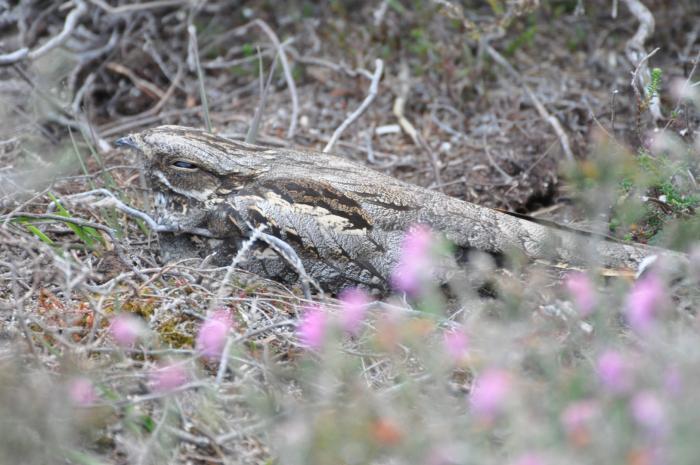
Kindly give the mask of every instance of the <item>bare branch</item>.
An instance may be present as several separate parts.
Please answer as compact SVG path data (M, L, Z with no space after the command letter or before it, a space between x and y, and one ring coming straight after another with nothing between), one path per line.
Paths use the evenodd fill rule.
M290 92L292 103L292 112L290 124L287 135L288 139L293 139L296 131L297 122L299 111L299 103L296 88L284 47L275 33L265 22L259 19L255 19L252 23L260 27L267 36L269 37L276 49L280 59L287 84Z
M647 70L649 69L645 65L648 60L660 50L660 48L653 49L653 51L641 58L634 71L632 77L630 84L633 89L638 100L641 101L643 100L642 94L639 89L638 82L642 82L644 80L639 79L639 75L642 70L646 68Z
M29 52L29 48L22 48L15 51L6 54L0 55L0 66L5 66L10 65L22 60L28 56Z
M441 178L440 171L440 165L436 155L429 145L421 136L414 126L407 118L404 113L405 104L409 94L410 87L408 66L403 61L399 75L400 84L398 94L394 102L392 111L397 118L400 126L411 138L416 145L420 147L428 153L433 173L436 188L440 191L444 191L444 185Z
M640 85L646 94L648 86L651 81L651 73L647 64L648 59L659 49L657 49L647 55L644 44L648 37L654 32L655 26L655 22L654 17L649 9L639 0L624 0L627 7L639 22L639 26L633 37L627 42L625 50L627 58L633 66L637 65L633 75L632 85L636 94L640 94L635 85ZM645 95L649 103L649 110L655 121L663 118L661 111L660 104L658 96L651 95Z
M509 73L512 78L523 88L543 120L545 120L553 129L559 139L563 151L567 159L572 162L574 161L574 156L571 150L570 145L569 138L556 117L550 114L530 87L522 78L520 74L512 66L509 62L488 43L484 43L485 49L490 56Z
M384 64L382 59L375 59L375 67L367 97L364 100L359 107L346 118L335 131L327 144L323 149L323 153L329 153L345 129L362 115L373 101L375 99L378 92L378 87L383 71Z
M271 65L267 80L264 86L262 82L263 76L262 57L258 48L258 54L260 66L260 79L261 85L259 101L251 124L245 138L245 142L255 144L257 140L260 123L266 105L268 94L272 81L277 62L278 55L275 56Z
M6 54L0 56L0 65L7 66L18 62L26 58L34 60L42 56L51 50L58 47L64 43L73 32L79 19L87 12L87 6L83 0L75 0L76 6L66 17L62 31L57 35L53 37L37 48L30 51L25 48Z
M113 7L103 0L88 0L93 4L111 14L118 14L135 11L140 11L157 8L180 5L189 3L189 0L159 0L143 3L139 3L122 5L117 7Z
M197 73L199 85L201 103L202 105L205 122L208 132L212 132L212 128L206 91L204 80L204 74L200 62L196 27L191 23L187 28L188 34L190 39L189 44L189 51L193 59L193 63Z

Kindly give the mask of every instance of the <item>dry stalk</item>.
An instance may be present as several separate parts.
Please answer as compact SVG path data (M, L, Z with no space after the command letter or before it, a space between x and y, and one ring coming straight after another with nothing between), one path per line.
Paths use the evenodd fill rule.
M65 20L64 26L61 32L48 40L42 45L31 51L27 48L23 48L11 53L0 55L0 66L5 66L14 64L26 58L30 60L35 60L52 50L62 45L74 31L78 21L87 11L87 6L83 0L75 0L76 7L68 13Z
M541 118L551 126L559 139L563 151L568 161L573 162L574 156L570 146L569 138L556 117L550 114L530 87L508 61L488 43L483 43L484 48L491 57L508 72L509 75L523 88L535 107Z
M379 82L383 72L384 64L382 59L375 59L375 70L373 74L367 96L356 110L347 116L347 117L335 130L331 138L323 149L323 153L329 153L347 127L359 118L368 108L377 96Z
M295 135L299 111L299 103L295 84L285 50L278 37L268 24L258 18L251 23L260 27L269 38L273 44L279 57L290 93L292 102L292 112L291 119L287 135L288 139L293 139Z
M654 32L655 26L655 22L654 17L649 9L639 0L624 0L627 7L639 22L639 26L633 37L627 42L625 50L626 55L631 64L636 67L633 76L632 85L637 95L639 92L636 87L637 83L646 93L651 81L651 73L647 64L649 59L658 49L656 49L652 52L647 54L645 50L644 44L648 37ZM659 98L655 95L646 95L649 102L648 108L655 122L663 118L661 111Z
M128 12L141 11L150 9L181 5L190 3L190 0L158 0L149 2L132 4L121 5L117 7L113 7L103 0L88 0L93 4L111 14L120 14Z
M411 138L416 145L422 148L428 153L434 177L435 186L439 191L444 191L444 186L440 174L440 167L439 162L435 154L429 146L423 139L410 121L406 117L404 111L410 88L409 70L406 64L402 63L399 76L400 84L399 91L393 106L393 113L396 117L401 127Z
M209 106L207 98L203 71L200 62L196 27L191 23L187 28L189 39L189 43L188 50L191 56L192 60L188 59L188 63L191 61L193 66L197 73L198 78L201 102L206 126L208 132L212 132L212 126L209 111Z

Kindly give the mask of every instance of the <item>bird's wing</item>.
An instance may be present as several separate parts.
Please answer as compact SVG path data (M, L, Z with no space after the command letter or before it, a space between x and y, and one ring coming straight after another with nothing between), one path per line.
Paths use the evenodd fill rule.
M384 282L388 274L388 269L395 260L386 254L389 235L375 230L372 217L357 200L336 189L326 182L306 179L291 179L277 178L256 183L236 193L228 202L242 219L254 227L264 224L270 234L281 239L294 248L298 255L314 266L334 269L324 271L324 274L335 274L359 283ZM390 239L399 242L401 236L397 233Z

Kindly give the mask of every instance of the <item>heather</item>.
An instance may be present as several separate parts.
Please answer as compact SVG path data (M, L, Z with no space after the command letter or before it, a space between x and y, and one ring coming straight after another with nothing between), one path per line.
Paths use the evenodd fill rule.
M0 456L9 463L134 464L482 464L533 465L617 463L631 465L696 463L700 358L697 312L700 301L700 223L697 217L700 91L697 5L690 1L454 2L162 2L74 1L0 3L0 299ZM529 260L515 252L496 256L477 251L464 258L464 270L438 283L444 258L454 250L438 229L418 223L404 231L399 260L384 296L352 285L333 295L305 281L286 285L197 257L163 264L151 218L128 213L120 205L148 214L154 205L136 155L115 149L113 140L127 133L167 122L207 128L241 139L255 131L259 143L281 149L297 146L331 151L397 178L473 202L589 232L579 251L587 266ZM604 269L593 245L606 239L647 244L679 253L646 261L635 269ZM365 102L370 102L356 119L351 116Z

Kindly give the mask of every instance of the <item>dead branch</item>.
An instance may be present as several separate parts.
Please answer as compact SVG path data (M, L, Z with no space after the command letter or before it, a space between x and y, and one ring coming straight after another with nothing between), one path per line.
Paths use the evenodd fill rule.
M647 64L649 59L658 49L648 54L646 53L644 44L648 37L654 32L655 26L655 22L654 17L649 9L639 0L624 0L627 7L639 22L639 26L633 37L627 42L625 50L626 55L631 64L636 67L633 77L633 82L632 86L635 90L635 94L639 92L636 88L637 84L642 87L649 103L649 110L654 120L657 121L663 118L661 111L658 95L648 95L648 90L651 79L651 73Z
M88 0L93 4L98 7L111 14L119 14L127 12L138 11L164 7L181 5L189 3L189 0L158 0L150 2L121 5L117 7L113 7L103 0Z
M642 92L643 91L646 92L643 86L641 92L637 83L642 81L639 76L641 71L646 67L648 69L646 66L647 61L661 49L657 48L651 52L642 57L636 67L632 74L632 78L630 84L634 91L639 102L643 101Z
M393 113L396 117L401 127L411 138L416 145L422 148L428 153L434 177L435 185L438 190L444 191L444 185L441 178L439 162L434 152L430 149L429 145L425 142L413 125L406 117L404 113L405 104L410 90L409 73L407 65L402 63L399 75L400 85L398 94L394 102L393 109Z
M330 152L335 144L347 127L359 118L363 114L373 101L375 99L378 92L378 87L383 71L384 64L382 59L375 59L375 70L373 74L367 96L358 108L347 117L338 127L334 132L331 138L324 148L322 153L326 153Z
M114 247L115 252L121 261L142 279L146 279L144 275L138 271L134 265L127 257L124 252L123 247L119 240L117 239L115 231L113 229L99 223L94 222L77 218L67 217L51 214L40 214L19 211L8 215L4 215L0 216L0 220L5 221L12 218L21 218L42 219L73 224L80 227L87 227L100 230L106 233Z
M292 112L291 119L287 135L288 139L293 139L296 131L297 122L299 111L299 105L295 82L294 81L284 47L280 42L275 32L264 21L257 19L250 24L254 24L261 28L271 41L276 49L281 62L286 81L290 92L292 103Z
M154 98L161 99L165 96L165 92L150 82L137 76L131 69L119 63L111 62L105 64L106 68L116 73L126 77L141 91Z
M156 232L185 232L210 238L214 237L211 232L203 228L195 228L184 230L175 226L159 224L151 217L146 213L132 207L128 206L116 197L113 193L106 189L102 188L66 196L61 198L60 201L74 202L78 201L91 203L94 207L111 207L116 208L129 216L143 220L148 225L150 229ZM105 198L99 201L94 200L94 195L103 195ZM27 216L19 213L15 213L15 216ZM53 208L53 203L49 207L50 212ZM99 225L103 229L107 227Z
M489 44L484 42L483 45L488 54L500 65L505 69L508 73L525 91L543 120L545 120L553 129L558 137L564 153L568 161L573 162L574 156L571 150L568 137L557 118L549 113L529 85L523 80L521 76L504 57Z
M14 64L26 58L31 60L35 60L53 49L58 47L64 43L73 32L79 19L87 12L87 6L83 0L75 0L76 6L66 17L62 31L58 34L45 42L44 44L33 50L23 48L8 54L0 55L0 65L5 66Z

